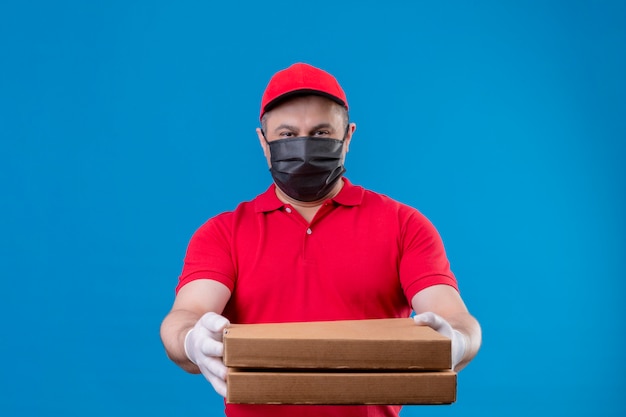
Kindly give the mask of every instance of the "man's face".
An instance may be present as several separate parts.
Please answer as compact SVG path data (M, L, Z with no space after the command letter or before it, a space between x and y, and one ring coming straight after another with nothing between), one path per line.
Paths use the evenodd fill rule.
M348 149L352 134L357 127L351 122L346 129L346 112L340 105L329 99L318 96L312 95L293 98L274 108L266 114L264 127L265 131L265 137L268 142L282 139L309 136L338 139L344 139L344 156ZM257 129L257 133L269 165L270 165L270 154L261 129Z

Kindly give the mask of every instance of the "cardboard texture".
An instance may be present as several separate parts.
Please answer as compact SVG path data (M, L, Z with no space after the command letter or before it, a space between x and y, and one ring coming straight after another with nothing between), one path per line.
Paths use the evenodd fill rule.
M262 404L315 404L319 405L380 404L449 404L456 400L456 373L451 370L451 341L428 327L416 325L411 318L293 323L255 324L235 324L224 330L224 362L229 368L227 380L227 401L231 403Z
M456 401L456 373L452 371L422 372L365 372L361 373L347 372L275 372L241 370L230 368L227 379L227 402L232 403L261 404L305 404L328 405L384 404L405 405L432 404L448 404Z
M416 325L411 318L333 321L297 323L245 324L233 324L224 331L224 362L227 367L248 368L299 369L402 370L443 370L451 368L451 341L429 327Z

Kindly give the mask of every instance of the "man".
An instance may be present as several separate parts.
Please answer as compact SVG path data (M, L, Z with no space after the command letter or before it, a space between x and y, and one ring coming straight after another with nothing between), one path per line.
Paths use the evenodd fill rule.
M258 139L268 162L274 182L266 192L228 212L212 218L198 229L190 241L172 310L163 321L161 335L168 356L189 373L202 373L220 395L226 396L226 369L222 361L222 330L232 323L289 322L407 317L414 311L416 324L430 326L452 340L453 368L458 371L474 357L481 343L481 331L478 323L469 313L459 294L456 280L450 268L441 239L432 224L416 210L384 196L351 184L343 175L345 158L357 126L348 119L348 102L343 90L334 77L325 71L299 62L275 74L269 82L262 99ZM227 416L398 416L399 406L311 406L226 404Z

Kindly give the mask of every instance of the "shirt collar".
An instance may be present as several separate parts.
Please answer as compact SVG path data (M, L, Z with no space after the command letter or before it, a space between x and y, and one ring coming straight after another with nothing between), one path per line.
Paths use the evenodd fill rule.
M343 182L344 180L344 185L338 194L332 199L335 203L346 206L356 206L361 204L363 197L364 193L364 189L362 187L353 185L346 177L342 177Z
M361 204L365 190L362 187L353 185L347 178L342 177L341 181L344 181L344 185L338 194L330 200L340 205L347 206L356 206ZM284 206L284 203L279 200L275 191L276 185L272 184L266 191L258 196L255 200L255 212L269 212L279 209Z
M277 197L275 191L276 185L273 183L266 191L258 196L255 200L255 212L268 212L276 210L280 208L284 205Z

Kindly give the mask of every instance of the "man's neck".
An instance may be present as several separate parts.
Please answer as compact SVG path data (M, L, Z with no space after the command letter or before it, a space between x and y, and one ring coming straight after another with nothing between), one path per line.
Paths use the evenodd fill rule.
M319 209L325 201L336 196L340 192L344 184L344 180L340 179L326 196L320 199L314 201L308 202L299 201L292 198L286 194L277 186L275 188L276 195L280 201L293 207L306 221L310 223Z

